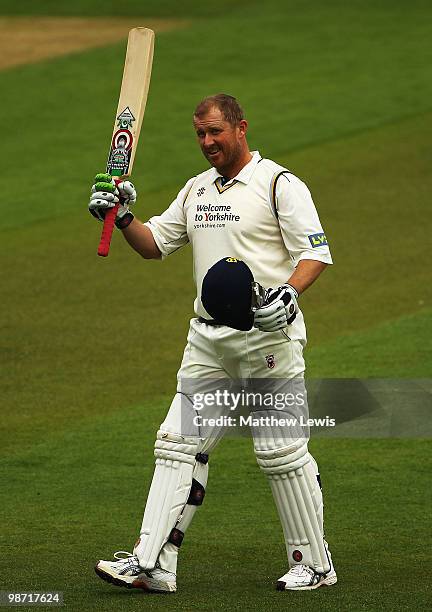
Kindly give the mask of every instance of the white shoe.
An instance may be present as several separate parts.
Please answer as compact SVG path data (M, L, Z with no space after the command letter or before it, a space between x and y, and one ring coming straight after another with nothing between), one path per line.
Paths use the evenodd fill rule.
M323 586L330 586L337 583L337 577L330 552L326 540L324 542L330 566L330 571L324 574L316 572L314 569L306 565L301 564L291 567L289 571L285 574L277 581L276 586L277 590L281 591L290 590L313 590Z
M311 567L304 565L295 565L284 575L277 581L276 587L278 591L293 590L311 590L316 589L322 586L329 586L335 584L337 581L337 576L333 566L327 574L322 574L318 573Z
M133 554L123 551L119 551L114 554L115 561L108 561L100 560L95 567L95 572L100 578L117 586L142 589L149 592L156 592L161 593L177 591L175 574L159 568L155 568L151 570L144 570L139 564L138 558Z

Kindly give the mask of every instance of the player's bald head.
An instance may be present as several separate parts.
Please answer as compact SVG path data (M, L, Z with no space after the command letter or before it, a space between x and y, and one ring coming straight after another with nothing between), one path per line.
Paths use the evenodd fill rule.
M236 98L227 94L220 93L205 98L198 104L194 112L194 118L200 119L207 115L212 108L218 108L225 120L233 126L237 126L244 118L244 113Z

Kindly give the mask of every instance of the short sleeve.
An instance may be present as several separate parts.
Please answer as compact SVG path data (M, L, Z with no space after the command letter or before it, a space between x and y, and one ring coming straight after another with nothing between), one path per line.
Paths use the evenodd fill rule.
M187 231L187 222L184 204L185 203L195 179L193 178L188 181L168 208L160 215L151 217L145 224L151 231L156 244L162 255L163 258L172 253L189 242Z
M284 244L290 253L295 265L303 259L310 259L320 261L327 264L333 264L326 236L323 229L310 192L306 185L294 175L287 172L280 175L277 181L275 193L276 199L275 203Z

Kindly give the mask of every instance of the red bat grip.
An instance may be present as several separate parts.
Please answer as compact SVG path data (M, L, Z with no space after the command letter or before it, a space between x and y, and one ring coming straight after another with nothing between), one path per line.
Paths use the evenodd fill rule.
M114 228L117 211L119 207L119 202L112 208L108 209L105 215L103 227L99 244L98 249L98 255L104 257L108 256L109 252L112 235Z

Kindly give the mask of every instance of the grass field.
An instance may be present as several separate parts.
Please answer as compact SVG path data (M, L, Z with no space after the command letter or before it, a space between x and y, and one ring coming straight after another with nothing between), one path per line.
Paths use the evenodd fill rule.
M133 547L151 474L154 433L169 403L192 309L191 253L186 248L163 263L141 261L116 234L108 261L94 256L100 229L85 210L93 174L104 166L124 55L124 45L118 44L0 72L4 121L9 129L4 137L5 197L1 200L2 315L2 417L0 425L2 512L0 590L62 590L69 610L262 610L295 606L305 610L401 610L429 608L430 590L424 576L429 566L430 440L422 439L315 439L310 445L320 464L325 491L327 533L338 570L339 584L331 589L293 595L274 592L273 581L285 571L285 554L280 529L267 484L256 466L249 439L224 440L212 456L207 497L185 539L179 573L179 593L167 598L120 591L97 580L91 567L98 558ZM310 339L306 355L311 378L431 378L432 363L432 309L429 254L432 141L431 7L429 2L291 1L206 4L128 1L127 12L145 26L145 16L191 18L191 27L158 35L151 88L134 178L140 194L136 212L142 220L164 209L189 176L205 167L193 139L191 112L198 99L222 89L239 97L248 113L251 145L301 176L310 186L331 244L335 264L302 299ZM89 0L70 3L0 1L0 15L116 15L116 3Z

